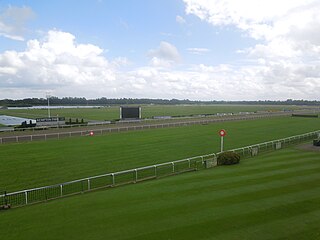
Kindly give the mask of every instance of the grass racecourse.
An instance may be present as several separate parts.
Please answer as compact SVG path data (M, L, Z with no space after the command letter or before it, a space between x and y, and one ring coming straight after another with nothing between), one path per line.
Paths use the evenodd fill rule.
M220 151L220 138L218 134L219 129L224 128L227 132L225 139L225 149L231 149L313 131L319 129L320 123L320 118L302 118L283 117L277 118L245 121L229 122L173 128L126 132L122 133L114 133L102 136L86 137L78 137L67 139L0 145L1 159L2 165L0 169L0 190L7 190L8 192L54 184L106 173L146 166L212 153Z
M148 182L85 194L18 209L14 209L0 213L0 219L1 239L48 239L90 239L94 240L103 239L175 239L220 239L224 240L233 239L261 239L292 239L307 240L320 238L320 189L319 180L320 160L318 152L305 152L292 148L270 153L244 160L238 166L227 166L195 172Z
M234 105L230 104L226 105L220 104L215 105L181 105L177 106L173 105L142 105L142 118L151 118L155 116L177 116L198 115L205 114L228 113L267 111L292 110L301 108L296 106L256 105ZM51 109L50 112L51 116L55 116L59 115L60 117L84 119L89 121L93 120L98 121L119 119L119 106L108 106L110 107L86 108ZM44 108L45 109L0 109L0 115L6 115L27 118L39 118L48 116L48 110Z
M320 153L298 150L294 147L242 160L238 166L221 167L105 190L75 196L7 211L0 212L0 235L2 239L224 239L320 239L320 174ZM282 117L277 118L209 124L175 128L145 130L133 132L114 133L102 136L86 137L0 145L1 160L0 177L0 189L12 191L59 183L85 177L185 158L219 151L220 139L217 134L219 129L226 128L225 148L230 149L271 140L319 130L320 118L304 118Z

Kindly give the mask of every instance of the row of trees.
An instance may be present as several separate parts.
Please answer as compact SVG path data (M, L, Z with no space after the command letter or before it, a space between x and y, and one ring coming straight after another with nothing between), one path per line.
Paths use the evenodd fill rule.
M194 101L187 99L182 100L174 99L169 100L167 99L141 99L127 98L113 99L103 98L91 99L87 99L83 97L65 97L61 98L55 97L50 97L50 105L112 105L141 104L161 104L165 105L188 104L240 104L253 105L257 104L262 105L315 105L320 106L320 101L295 100L289 99L285 101L273 101L269 100L259 101ZM4 99L0 100L0 106L5 106L9 107L16 106L38 106L47 105L47 99L43 98L26 98L24 99L15 100L11 99Z

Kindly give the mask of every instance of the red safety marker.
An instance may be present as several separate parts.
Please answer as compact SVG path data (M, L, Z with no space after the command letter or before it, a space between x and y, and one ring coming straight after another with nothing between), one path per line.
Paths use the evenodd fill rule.
M223 129L222 128L219 132L219 134L222 138L223 137L226 135L226 131Z
M219 132L219 134L221 138L221 150L219 151L223 152L224 150L224 141L223 140L225 135L226 137L226 131L223 129L222 128Z

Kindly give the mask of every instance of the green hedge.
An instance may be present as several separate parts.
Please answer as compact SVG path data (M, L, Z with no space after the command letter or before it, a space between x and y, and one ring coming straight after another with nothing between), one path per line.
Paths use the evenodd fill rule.
M220 165L227 165L238 164L240 161L240 155L236 153L232 152L224 152L220 154L219 153L217 160L217 164Z
M292 117L307 117L314 118L318 118L318 114L292 114Z
M313 141L313 145L316 146L320 146L320 139L314 139Z

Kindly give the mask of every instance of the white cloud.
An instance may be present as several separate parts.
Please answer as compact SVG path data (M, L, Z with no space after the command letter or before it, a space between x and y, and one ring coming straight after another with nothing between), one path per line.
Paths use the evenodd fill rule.
M211 51L209 50L211 49L203 48L188 48L187 51L192 54L199 55L203 55Z
M251 82L256 86L256 90L251 89L259 94L251 93L251 95L256 95L257 99L262 98L270 98L277 99L286 97L291 98L319 99L320 76L316 72L320 67L319 57L320 51L320 34L319 30L320 26L320 1L316 0L285 0L281 1L275 0L266 1L246 0L239 1L227 0L184 0L187 14L192 14L209 23L215 26L223 27L228 26L233 26L239 29L248 37L257 40L256 44L246 49L239 49L237 53L246 54L248 60L250 64L241 66L240 68L234 68L233 77L240 80L240 83L246 86L246 80L251 76ZM243 75L244 72L249 75Z
M259 33L266 34L269 27L274 28L273 24L279 21L284 21L289 17L300 13L305 8L313 8L317 0L285 0L281 1L275 0L264 1L248 0L237 1L229 0L183 0L186 4L186 12L189 14L193 14L197 16L201 19L209 22L214 25L234 25L243 30L248 31L252 31L252 33L260 35ZM271 35L271 32L267 33ZM263 30L263 32L259 31Z
M178 63L181 59L180 55L176 47L168 42L162 41L159 47L155 49L149 50L148 55L151 59L151 64L156 67L170 67L173 63Z
M314 0L285 0L281 1L273 0L267 1L245 0L239 1L225 0L221 1L215 0L210 1L206 0L199 1L193 0L183 0L186 4L186 12L197 16L201 19L210 23L215 26L221 26L232 25L241 30L249 36L255 39L263 41L263 45L267 48L269 52L278 53L280 57L300 57L303 52L308 51L303 54L312 54L312 50L316 46L320 46L320 33L318 30L320 26L320 18L319 14L320 8L320 1ZM256 46L261 50L262 44Z
M27 22L35 17L35 15L31 8L27 7L17 7L9 6L4 12L0 13L0 36L2 36L13 40L24 41L24 34L26 30L25 26Z
M121 64L124 60L116 59L116 64L111 63L102 55L103 50L96 46L89 44L77 44L73 35L69 33L54 30L49 31L45 39L41 41L37 40L32 40L28 41L26 50L22 52L6 51L0 55L0 88L15 88L19 89L23 88L38 89L42 90L49 89L69 88L70 94L75 94L78 86L85 88L89 86L110 87L115 79L115 65ZM66 91L65 95L70 95Z
M181 16L177 15L176 18L176 22L180 24L185 24L186 22L186 20Z
M319 99L320 85L320 61L313 59L313 61L286 61L285 59L275 60L276 53L262 45L260 53L256 48L248 49L247 54L252 55L250 64L239 66L235 66L231 64L223 64L212 66L202 64L188 65L176 64L181 58L177 48L168 42L161 42L158 48L148 51L151 63L149 66L137 67L126 71L120 67L130 65L130 61L124 57L109 59L104 55L104 50L97 46L90 44L77 43L75 36L69 33L55 30L50 30L44 39L36 39L26 42L26 49L20 52L16 51L6 51L0 54L0 88L1 98L44 97L46 91L50 90L53 95L61 97L66 96L84 96L88 98L106 97L113 98L127 97L170 98L210 100L234 100L285 99L289 98L300 99ZM203 49L202 53L208 51Z

